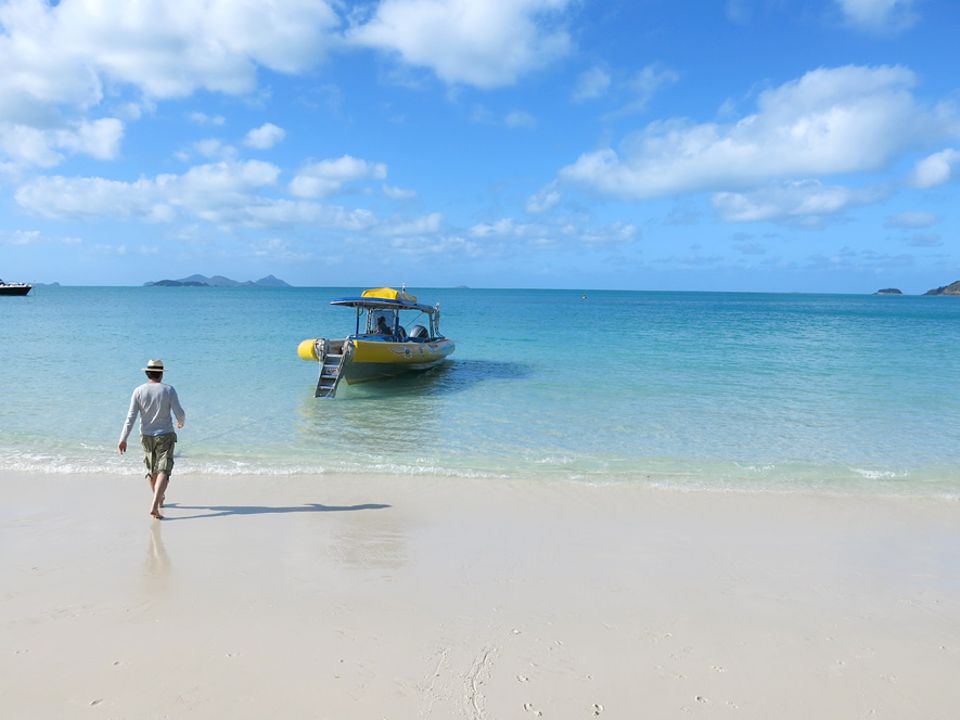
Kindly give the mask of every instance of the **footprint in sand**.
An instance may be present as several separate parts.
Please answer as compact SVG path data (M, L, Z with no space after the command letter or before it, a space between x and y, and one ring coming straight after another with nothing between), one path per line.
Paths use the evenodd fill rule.
M721 673L725 672L725 670L722 666L718 665L712 665L711 669L716 672Z
M602 712L604 707L600 704L596 703L592 706L593 710L593 714L595 717L599 716Z
M523 708L526 712L531 712L537 717L542 717L542 712L536 709L532 703L524 703Z
M528 677L521 674L520 674L516 676L516 680L519 682L523 683L528 682L529 678Z

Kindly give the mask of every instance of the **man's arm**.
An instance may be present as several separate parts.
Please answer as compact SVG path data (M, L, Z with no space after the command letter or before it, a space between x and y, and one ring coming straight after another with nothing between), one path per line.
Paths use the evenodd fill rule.
M176 390L171 386L171 406L177 421L177 428L183 428L185 421L185 412L180 404Z
M139 405L137 392L135 389L131 397L130 404L127 415L118 444L118 452L121 454L125 452L127 447L127 440L139 412Z

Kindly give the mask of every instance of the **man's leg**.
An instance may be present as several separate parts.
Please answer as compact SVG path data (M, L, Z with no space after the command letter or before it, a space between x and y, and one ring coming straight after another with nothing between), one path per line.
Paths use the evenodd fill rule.
M156 482L153 499L153 503L151 509L150 514L158 519L162 519L160 512L160 507L162 506L163 498L168 482L168 475L164 473L158 473L156 477Z
M155 495L155 490L157 478L156 474L146 476L150 485L151 496ZM164 495L161 495L160 502L160 507L163 507L165 502L165 492ZM169 483L169 477L168 480Z

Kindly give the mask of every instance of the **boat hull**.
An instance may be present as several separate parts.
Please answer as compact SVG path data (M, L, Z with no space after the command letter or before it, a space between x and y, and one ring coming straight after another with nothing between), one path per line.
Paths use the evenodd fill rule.
M426 370L441 364L455 349L455 343L451 340L444 338L431 341L412 341L400 342L351 339L352 348L343 369L343 377L350 384L392 377L407 373Z
M28 294L33 287L29 285L0 285L0 296L24 296Z

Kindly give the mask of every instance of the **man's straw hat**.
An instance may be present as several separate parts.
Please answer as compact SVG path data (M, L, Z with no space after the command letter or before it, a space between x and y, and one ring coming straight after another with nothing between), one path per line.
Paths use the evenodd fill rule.
M163 361L159 359L152 359L148 361L147 366L143 370L147 372L163 372L164 368Z

